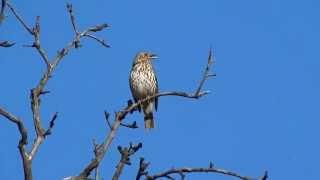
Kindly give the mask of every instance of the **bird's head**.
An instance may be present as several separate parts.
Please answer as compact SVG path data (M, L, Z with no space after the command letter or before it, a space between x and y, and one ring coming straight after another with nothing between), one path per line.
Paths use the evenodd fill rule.
M149 52L139 52L136 56L134 61L133 63L134 65L140 63L149 63L154 59L158 58L157 55L154 54Z

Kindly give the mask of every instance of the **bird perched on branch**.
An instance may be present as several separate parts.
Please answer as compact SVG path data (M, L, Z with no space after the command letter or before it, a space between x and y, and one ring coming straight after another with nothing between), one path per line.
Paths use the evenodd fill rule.
M158 93L158 84L155 72L152 65L152 61L158 57L156 55L148 52L139 52L135 57L133 61L132 67L129 79L130 89L135 102L146 98L146 97L154 95ZM158 99L157 97L144 102L138 107L140 113L142 108L144 114L144 118L145 128L148 129L154 128L153 107L157 110L158 103Z

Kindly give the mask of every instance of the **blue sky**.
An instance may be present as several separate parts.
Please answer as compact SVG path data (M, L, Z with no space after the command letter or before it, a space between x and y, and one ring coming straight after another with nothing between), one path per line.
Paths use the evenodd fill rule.
M120 129L115 140L100 167L101 176L109 180L120 157L116 149L118 145L126 146L131 142L143 142L143 148L132 157L133 166L126 166L122 179L132 179L136 174L139 157L144 157L151 162L149 171L153 173L180 166L200 167L208 165L210 160L218 167L232 170L248 176L261 176L264 170L268 170L272 179L316 179L318 175L318 167L320 146L318 140L320 90L319 79L319 58L320 26L319 22L320 2L314 0L298 1L277 0L261 1L246 0L240 1L190 1L149 1L145 0L133 1L72 1L79 29L104 22L111 23L112 29L99 33L113 47L107 50L92 40L82 40L82 48L72 51L61 63L46 88L53 92L42 98L42 119L45 127L54 112L58 111L59 115L53 133L42 145L33 164L35 179L58 179L79 173L93 156L92 149L92 138L100 142L109 131L104 120L103 111L107 110L112 113L124 107L131 96L128 84L128 77L133 57L138 51L147 50L158 54L159 58L155 63L161 91L176 90L191 92L195 90L203 69L206 63L209 46L215 50L216 63L213 70L218 75L206 83L205 90L212 90L211 94L197 101L175 97L161 97L159 104L159 111L155 113L156 129L147 133L141 128L136 130ZM29 99L29 90L36 85L45 67L36 51L22 46L31 43L32 39L9 13L7 18L0 28L0 40L7 39L17 43L14 47L0 50L1 105L23 119L28 130L30 138L34 138ZM41 15L42 44L51 58L74 36L65 6L66 1L11 1L29 24L33 24L36 15ZM19 136L16 126L1 117L0 124L0 137L2 141L0 151L0 179L23 179L22 169L17 147ZM188 179L233 179L225 176L207 174L188 175ZM143 117L137 113L126 118L127 122L137 121L139 126L143 128Z

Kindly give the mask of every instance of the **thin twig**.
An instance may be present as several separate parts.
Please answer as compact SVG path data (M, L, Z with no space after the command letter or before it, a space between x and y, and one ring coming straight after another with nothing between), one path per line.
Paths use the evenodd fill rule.
M136 180L140 180L141 177L147 175L148 173L147 169L150 163L149 162L145 162L145 159L141 157L139 163L139 168L136 176Z
M0 19L0 24L2 19L3 21L2 17L3 19L5 15L4 16L4 12L6 5L6 0L1 0L1 4L0 15L1 16Z
M47 69L49 69L51 65L50 64L49 59L45 51L41 46L40 39L40 16L37 16L36 18L36 22L34 27L33 30L34 34L33 32L34 40L33 47L35 47L36 48L38 52L41 56L45 63L47 67Z
M12 46L16 44L8 41L0 41L0 47L12 47ZM0 21L1 21L1 20L0 19Z
M93 139L94 153L96 155L97 155L99 148L99 144L96 143L95 139ZM99 167L98 165L95 169L95 178L93 179L98 180L99 180Z
M121 126L129 128L134 129L138 128L137 123L135 120L132 124L128 124L122 123L120 124Z
M201 91L205 81L211 76L216 76L212 74L209 74L210 72L211 65L214 63L212 49L210 48L209 52L207 65L205 69L201 80L197 89L195 93L195 95L198 95Z
M6 17L4 13L5 11L6 5L7 7L6 3L7 5L7 0L1 0L0 16L0 27L2 23ZM12 45L16 44L8 41L0 41L0 47L7 47L5 48L9 47L14 46Z
M60 50L57 54L52 63L51 63L53 67L51 68L55 68L60 62L63 57L68 54L71 49L75 48L75 44L83 37L89 32L93 29L98 29L102 26L101 25L97 25L92 27L91 27L79 33L68 45Z
M86 34L85 36L93 39L97 41L102 45L105 47L110 48L110 44L109 46L105 41L106 40L100 39L99 38L95 36L90 34Z
M116 167L116 170L113 176L112 180L118 180L120 176L122 173L123 169L125 165L131 165L130 159L130 155L131 156L135 153L142 147L142 143L140 143L137 145L132 145L132 143L131 142L129 148L125 147L125 148L120 147L122 146L118 146L118 150L121 155L120 161L118 163Z
M140 180L141 176L145 176L147 180L154 180L163 178L174 179L172 176L174 175L178 175L182 178L180 179L185 179L186 174L195 173L213 173L222 174L238 178L242 180L266 180L268 176L266 171L263 176L259 178L254 178L241 175L232 171L227 170L214 167L212 163L209 164L209 167L203 168L204 167L198 168L190 168L186 167L182 168L172 168L163 172L152 175L149 175L147 169L150 163L146 163L142 157L140 160L138 172L136 178L136 180Z
M109 128L110 128L111 131L112 129L112 127L110 121L109 123L109 118L110 114L106 111L104 111L105 119Z
M66 6L70 17L70 19L74 32L77 37L79 33L77 28L76 26L75 17L73 12L73 8L72 4L68 3L67 4ZM76 48L77 48L81 47L80 42L80 40L79 40L74 43L75 47Z
M101 31L106 28L110 27L109 25L104 23L104 24L97 25L93 27L89 28L88 28L87 32L83 33L83 35L82 36L91 38L95 40L101 44L103 46L109 48L110 46L105 41L105 40L99 38L89 33L94 33L100 31ZM76 36L80 35L76 25L76 22L72 5L73 4L67 3L67 9L69 13L70 18L72 26ZM80 44L80 40L75 42L75 47L77 48L81 46Z
M66 6L69 13L73 29L76 35L78 34L78 31L76 27L75 17L73 13L73 9L72 4L69 3L68 2Z
M9 112L5 110L6 109L0 107L0 114L12 122L16 124L19 130L21 137L20 143L21 142L23 144L27 144L27 130L25 128L23 123L21 119L18 118Z
M5 9L7 5L7 0L1 0L0 16L0 26L6 17L4 13L5 11ZM7 41L0 41L0 47L12 47L15 43Z
M173 168L164 172L153 175L146 175L147 179L148 180L154 180L169 176L175 174L179 174L177 175L184 176L187 172L187 174L194 173L215 173L222 174L230 176L236 177L242 180L254 180L257 178L252 178L240 175L240 174L230 171L222 169L212 167L210 168Z
M14 14L17 19L30 34L33 35L33 31L32 28L29 27L22 18L16 11L13 7L9 2L6 2L6 4L9 8L13 14Z
M31 180L32 178L31 163L32 163L29 159L29 155L26 150L25 148L25 144L26 146L28 142L27 143L28 138L27 131L24 126L23 121L18 118L9 112L5 110L6 109L0 107L0 114L6 118L13 123L15 123L17 126L22 139L19 140L19 144L18 146L20 155L22 159L24 172L24 176L25 180Z
M29 27L27 24L19 14L9 2L7 2L7 5L11 11L18 20L22 25L34 38L34 42L32 46L30 46L36 48L38 52L41 56L45 63L48 69L50 68L49 58L48 57L45 51L41 46L40 39L40 16L37 16L36 19L35 27L33 28Z
M100 24L92 27L87 30L89 31L85 34L92 33L93 31L93 33L101 31L105 29L105 28L109 28L111 26L105 23L102 24Z
M50 122L49 128L45 131L44 136L45 137L51 134L53 132L51 132L55 124L55 122L58 116L58 112L56 112L53 116Z

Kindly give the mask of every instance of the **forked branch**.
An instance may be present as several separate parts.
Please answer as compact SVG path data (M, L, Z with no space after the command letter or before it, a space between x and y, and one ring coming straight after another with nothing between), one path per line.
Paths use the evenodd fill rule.
M131 142L129 148L127 147L122 148L121 146L118 146L118 150L121 155L120 161L119 162L116 167L116 170L112 178L112 180L118 180L120 176L122 173L123 169L125 165L131 165L130 156L131 156L137 152L142 146L142 143L136 144L138 145L133 145Z
M164 178L169 179L174 179L174 175L175 177L177 175L181 177L181 179L185 179L185 175L192 173L212 173L221 174L229 176L235 177L242 180L265 180L268 178L268 174L266 171L263 176L259 178L254 178L246 176L241 175L235 172L227 170L214 167L212 163L209 164L209 167L199 168L190 168L186 167L182 168L173 168L163 172L152 175L149 175L147 169L150 163L146 163L142 157L140 160L138 174L137 172L136 180L140 180L143 176L148 180L155 180Z
M33 121L36 134L36 137L30 151L25 150L25 146L27 143L27 132L24 126L22 121L15 116L10 113L2 108L0 108L0 114L12 122L17 124L19 131L21 135L21 139L19 145L20 154L22 158L25 178L27 180L32 180L32 162L40 146L46 137L51 134L57 117L57 113L54 114L50 122L49 128L45 130L42 125L42 121L40 111L40 96L46 94L50 91L45 90L45 88L54 71L61 61L69 52L72 48L77 48L81 38L85 37L88 35L102 30L109 26L106 24L98 25L90 27L83 31L78 33L75 25L73 25L74 30L76 33L76 35L71 42L66 45L62 50L58 51L57 55L51 60L49 58L45 50L42 48L40 40L40 17L37 15L34 27L29 27L22 17L8 1L2 0L2 5L0 13L3 14L3 10L6 5L24 28L28 33L34 37L34 42L28 47L34 47L38 52L42 59L46 63L47 68L42 77L38 83L35 88L31 89L30 93L31 107L33 117ZM72 7L70 4L66 6L71 17L72 24L75 24L74 19L75 19L72 12ZM9 42L3 42L0 46L10 46ZM100 41L97 42L101 43Z

